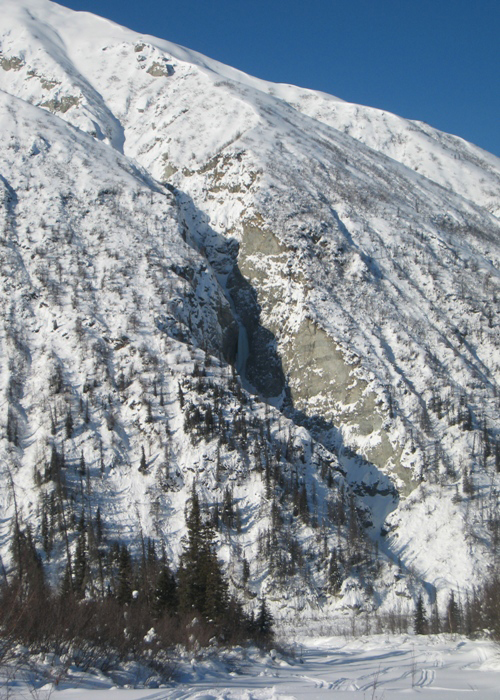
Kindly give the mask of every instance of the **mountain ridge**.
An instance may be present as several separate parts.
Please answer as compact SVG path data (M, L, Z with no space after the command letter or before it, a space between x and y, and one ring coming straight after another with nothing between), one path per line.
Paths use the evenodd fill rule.
M313 554L296 570L296 596L285 605L285 615L314 613L298 592L304 584L325 612L372 608L374 595L382 609L411 604L419 593L470 587L478 570L485 575L496 559L492 541L498 485L498 289L500 160L467 143L426 126L298 87L268 84L188 51L43 0L3 1L7 28L1 31L0 84L5 104L4 131L11 139L2 146L5 248L34 252L20 266L36 280L37 310L20 294L3 317L5 352L3 392L8 409L2 451L4 463L29 495L24 500L28 520L40 528L39 504L52 493L51 479L36 485L37 462L49 462L49 449L63 450L75 466L84 452L96 490L95 502L73 485L77 505L93 513L126 483L140 518L113 507L106 523L110 533L158 537L175 563L183 530L178 524L195 478L210 511L232 482L244 525L239 533L230 528L220 534L219 551L235 581L241 573L243 549L257 573L251 594L267 592L277 612L283 591L276 560L263 567L260 541L267 526ZM358 517L386 557L360 572L355 564L345 565L342 595L328 588L328 553L337 543L352 549L352 536L333 514L345 490L357 498ZM284 513L278 526L261 453L274 452L275 490ZM15 318L19 312L44 320L27 339ZM309 516L286 498L304 485ZM38 363L47 385L37 386L22 346ZM80 416L75 435L68 438L61 415ZM38 390L49 408L50 421L33 398ZM10 127L15 112L27 129L14 133ZM38 458L28 444L31 423L35 429ZM146 444L147 474L136 470ZM400 557L402 574L395 582L390 569ZM3 508L12 514L12 496L6 489ZM249 448L241 437L255 420ZM218 405L217 430L209 426ZM49 323L42 343L35 337ZM73 369L66 346L74 347ZM441 542L437 528L450 530ZM228 407L218 406L222 390Z

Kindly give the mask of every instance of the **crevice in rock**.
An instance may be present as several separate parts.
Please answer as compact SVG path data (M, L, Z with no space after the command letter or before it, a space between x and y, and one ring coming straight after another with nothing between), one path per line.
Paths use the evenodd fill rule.
M244 386L260 396L263 401L271 403L297 425L304 427L310 432L314 439L335 455L354 492L371 509L374 534L380 533L385 517L397 506L399 495L391 479L375 465L345 445L341 432L333 423L320 414L310 415L296 408L287 381L276 338L272 331L261 324L261 311L256 290L242 273L238 264L239 242L232 238L227 238L213 229L206 214L200 211L188 193L173 188L187 242L204 256L217 278L233 312L233 319L226 319L226 327L222 329L226 342L220 350L225 360L234 366ZM386 499L386 506L381 509L380 502L381 497ZM371 506L377 501L377 516Z

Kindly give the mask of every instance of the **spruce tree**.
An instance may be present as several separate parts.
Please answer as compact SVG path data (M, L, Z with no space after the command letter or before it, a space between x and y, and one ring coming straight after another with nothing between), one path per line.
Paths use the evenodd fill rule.
M342 583L342 578L338 559L337 554L337 550L334 548L331 555L329 564L328 577L329 588L331 592L336 596L340 591Z
M307 524L309 523L309 509L308 500L307 489L305 484L303 484L300 490L299 495L298 505L299 515L304 523Z
M100 507L99 505L96 512L95 523L95 531L96 541L99 546L102 542L103 536L103 530L102 519L101 514Z
M172 613L176 612L178 605L177 584L174 576L169 568L165 563L162 567L157 580L153 605L153 613L155 617L160 618L165 612Z
M450 633L456 633L460 631L460 609L455 599L454 591L451 591L449 600L448 602L446 618L446 631Z
M36 549L31 530L28 525L23 533L17 520L14 522L14 528L11 547L15 567L14 574L14 588L17 588L19 600L32 599L38 598L42 599L45 592L46 586L45 576L41 558Z
M255 627L258 639L265 643L271 642L273 638L273 617L268 608L264 598L262 598L260 602L259 611L255 621Z
M190 508L186 514L187 537L184 542L184 549L181 557L179 571L179 600L181 608L185 611L195 610L200 611L204 595L204 588L200 573L200 565L203 546L201 513L198 496L194 485L193 485L190 502Z
M242 563L242 577L243 585L246 586L249 580L250 576L250 566L248 561L244 556Z
M73 577L74 581L73 585L73 589L76 595L82 599L85 595L85 589L87 577L88 565L86 538L85 530L83 530L78 538L74 561L73 572Z
M71 438L73 434L74 424L73 417L70 409L67 414L65 422L65 426L66 438L69 439Z
M463 474L462 481L462 489L464 493L469 496L474 496L474 487L470 472L470 470L466 467Z
M226 487L224 493L222 509L222 521L226 527L231 528L233 527L234 512L233 505L233 495L229 487Z
M79 464L78 472L81 477L85 476L86 472L86 465L84 455L82 451Z
M43 505L41 527L41 533L43 548L48 559L52 549L52 540L47 510L47 505L45 501L44 501Z
M65 599L72 595L73 591L73 585L71 571L71 566L67 563L65 567L59 591L59 595L61 599Z
M188 533L184 543L184 549L181 558L178 576L179 586L179 604L182 610L189 612L193 611L203 615L208 619L214 619L222 615L227 604L227 585L217 558L214 541L215 535L213 528L209 523L203 522L198 495L193 484L189 508L186 519Z
M439 634L441 631L441 624L437 602L435 599L433 606L432 605L430 624L430 630L432 634Z
M201 563L200 572L204 580L205 596L202 611L208 619L220 619L227 607L228 601L228 587L220 564L218 560L214 542L215 534L211 526L207 523L204 527L203 539L204 538L202 562Z
M142 445L141 450L141 457L140 462L139 471L144 474L147 470L147 463L144 448Z
M120 547L118 559L118 570L116 596L117 600L122 604L130 602L132 595L132 559L129 551L126 545L124 544Z
M428 624L427 617L425 609L423 602L422 595L419 595L414 613L414 628L415 634L428 634Z

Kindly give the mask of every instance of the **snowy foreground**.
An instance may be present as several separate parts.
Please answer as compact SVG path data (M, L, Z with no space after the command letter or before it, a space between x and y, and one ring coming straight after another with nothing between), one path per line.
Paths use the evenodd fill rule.
M56 689L50 683L34 689L35 683L16 682L8 688L3 685L2 697L47 700L52 695L59 700L103 700L111 696L116 700L276 700L296 698L300 700L336 698L387 700L414 696L432 698L436 700L454 700L464 693L473 693L482 700L500 698L500 652L492 642L472 641L459 637L424 637L375 635L351 640L340 637L307 638L295 643L293 657L272 653L266 656L246 655L237 650L227 655L224 661L193 661L189 664L179 664L176 682L157 689L132 687L134 680L131 675L127 686L119 688L103 677L73 675Z

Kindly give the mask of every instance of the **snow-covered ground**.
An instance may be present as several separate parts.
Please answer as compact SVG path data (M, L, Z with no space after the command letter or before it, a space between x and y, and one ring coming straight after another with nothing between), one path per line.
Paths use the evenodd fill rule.
M23 682L3 689L2 696L22 699L47 700L52 695L59 700L105 700L111 696L115 700L276 700L326 700L331 697L353 700L401 700L411 697L454 700L466 693L485 700L500 698L500 656L498 648L491 642L469 640L461 637L439 636L434 637L373 635L352 639L340 637L312 637L294 640L292 655L245 653L237 649L227 654L224 663L220 658L179 662L176 682L157 688L134 688L132 675L127 687L118 687L105 678L86 676L62 682L57 689L49 683L35 688L36 683Z

